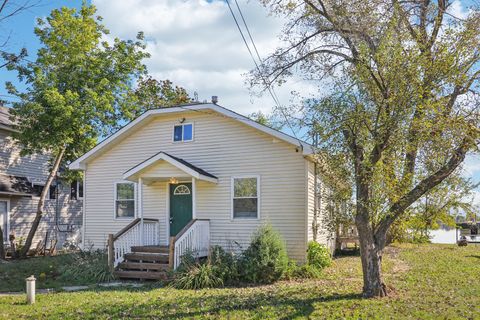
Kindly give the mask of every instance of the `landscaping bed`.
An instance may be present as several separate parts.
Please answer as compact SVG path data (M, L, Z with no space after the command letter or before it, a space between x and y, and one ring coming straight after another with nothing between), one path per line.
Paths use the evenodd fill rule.
M332 265L324 270L320 279L311 280L283 281L274 284L248 287L193 290L182 290L171 288L157 288L153 286L140 288L105 288L72 293L62 293L38 295L36 304L31 306L25 305L23 296L0 297L0 318L4 319L91 319L144 318L173 319L188 318L211 319L225 318L234 319L301 319L305 318L396 319L473 319L480 318L480 287L477 282L480 277L480 246L459 247L450 245L403 245L388 248L384 263L385 280L390 290L390 296L385 299L361 299L362 277L359 256L340 257L334 260Z

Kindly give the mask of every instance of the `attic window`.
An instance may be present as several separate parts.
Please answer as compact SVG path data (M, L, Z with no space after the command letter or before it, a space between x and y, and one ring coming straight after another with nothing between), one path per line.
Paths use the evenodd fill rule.
M187 124L175 125L173 131L173 141L175 142L179 142L192 141L193 139L193 124L189 123Z

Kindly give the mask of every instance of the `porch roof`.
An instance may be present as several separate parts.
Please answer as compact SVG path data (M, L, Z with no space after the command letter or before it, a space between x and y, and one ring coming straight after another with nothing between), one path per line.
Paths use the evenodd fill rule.
M180 158L174 156L162 151L161 151L147 159L131 168L123 174L123 179L128 180L134 181L138 178L138 174L142 171L156 164L161 161L164 161L184 172L189 175L197 179L215 183L219 182L218 181L217 177L198 167Z

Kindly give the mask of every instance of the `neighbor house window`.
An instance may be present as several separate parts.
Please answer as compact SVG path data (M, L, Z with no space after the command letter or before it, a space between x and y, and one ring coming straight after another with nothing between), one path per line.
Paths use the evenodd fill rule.
M233 213L233 218L258 218L258 209L259 205L258 198L258 177L242 177L240 178L233 178L233 197L232 201Z
M39 184L34 184L36 183L32 184L32 192L33 196L40 197L42 192L44 188L44 186Z
M49 191L49 199L53 199L52 200L57 198L57 185L51 185Z
M182 124L180 125L176 125L174 126L173 139L175 142L188 141L192 141L193 139L193 124Z
M115 198L115 218L133 218L135 215L135 187L134 183L126 182L116 183Z
M71 183L71 199L74 200L78 200L83 199L83 181L78 181L76 180Z

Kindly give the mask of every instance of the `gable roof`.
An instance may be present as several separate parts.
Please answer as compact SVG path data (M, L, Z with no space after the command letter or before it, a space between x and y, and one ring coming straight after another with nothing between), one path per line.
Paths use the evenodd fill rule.
M75 170L80 170L85 169L85 165L88 160L96 154L98 154L108 146L126 136L132 130L141 126L146 120L152 116L166 114L195 111L200 112L207 110L211 110L227 117L243 123L265 133L296 146L302 150L304 155L309 155L314 153L313 147L309 144L293 137L287 134L256 122L242 115L213 103L196 103L188 105L183 105L149 110L129 123L119 130L98 144L89 151L70 164L70 169Z
M3 129L11 131L16 131L13 127L14 123L10 120L10 108L2 106L0 106L0 128Z
M203 180L215 183L219 182L218 181L217 177L194 165L182 159L161 151L130 169L123 174L123 179L127 180L139 172L155 164L159 161L163 160L183 171L188 174L200 180Z

